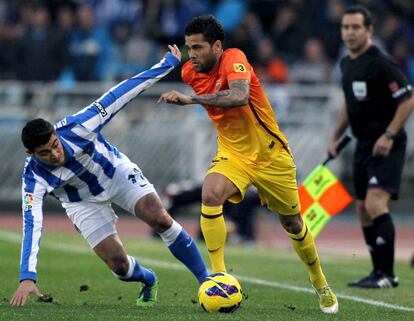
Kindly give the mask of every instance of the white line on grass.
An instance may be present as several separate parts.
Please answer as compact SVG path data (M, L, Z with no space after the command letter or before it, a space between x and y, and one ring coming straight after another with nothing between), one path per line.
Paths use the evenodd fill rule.
M245 276L235 275L238 279L244 282L253 284L278 288L299 292L314 293L314 291L308 288L297 286L255 278ZM375 306L387 308L394 310L414 312L414 308L406 307L387 303L380 301L372 300L350 295L336 293L337 297L343 299ZM66 252L82 254L93 253L89 247L64 243L60 243L42 242L42 247ZM185 267L181 264L141 257L139 260L146 264L161 268L177 270L185 270ZM0 231L0 239L16 243L21 243L21 235L17 233L5 231Z

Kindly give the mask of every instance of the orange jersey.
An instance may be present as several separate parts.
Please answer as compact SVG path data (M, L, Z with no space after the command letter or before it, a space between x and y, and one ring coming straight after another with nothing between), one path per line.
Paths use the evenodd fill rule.
M184 82L191 86L197 95L216 93L223 90L229 89L229 82L236 80L248 80L250 85L249 104L233 108L225 108L203 105L217 129L218 135L218 149L226 151L249 163L265 166L274 161L276 154L282 147L287 149L287 140L280 130L270 103L253 69L242 51L235 48L231 48L224 51L220 59L218 67L208 73L197 73L189 60L182 66L182 78Z

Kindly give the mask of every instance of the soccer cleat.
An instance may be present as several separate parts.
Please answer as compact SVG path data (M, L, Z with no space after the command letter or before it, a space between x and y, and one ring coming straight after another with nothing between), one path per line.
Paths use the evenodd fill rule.
M136 305L140 307L150 307L154 306L157 301L158 281L155 281L153 285L149 285L143 284L138 298L136 302Z
M398 277L395 276L393 277L381 272L377 272L377 273L370 278L369 278L362 282L358 285L359 288L372 289L389 288L393 288L398 287L399 283Z
M339 306L338 301L335 295L331 289L329 285L326 285L319 289L314 288L317 295L318 295L319 299L319 304L320 308L324 313L329 314L334 314L338 312Z
M375 277L378 272L374 271L372 271L369 275L360 279L356 281L351 282L347 284L350 287L361 287L360 285L367 282L368 281Z

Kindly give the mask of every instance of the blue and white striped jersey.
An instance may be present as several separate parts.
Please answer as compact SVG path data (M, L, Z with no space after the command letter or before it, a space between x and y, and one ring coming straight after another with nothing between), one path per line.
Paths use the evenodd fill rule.
M42 226L43 215L42 208L44 198L48 193L63 202L75 202L83 200L94 202L107 201L109 197L106 192L118 165L122 162L130 162L128 158L107 141L99 131L131 100L170 72L173 68L179 64L179 60L169 52L161 61L150 69L122 82L108 91L96 101L79 112L60 121L55 126L57 136L62 143L66 154L67 160L63 166L49 166L33 156L27 157L22 178L23 218L23 234L20 273L20 280L30 279L37 281L36 269Z

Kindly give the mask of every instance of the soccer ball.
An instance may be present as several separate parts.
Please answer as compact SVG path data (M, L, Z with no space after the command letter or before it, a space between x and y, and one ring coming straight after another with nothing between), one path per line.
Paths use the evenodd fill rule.
M209 276L206 281L201 284L198 293L198 297L200 305L206 312L210 312L231 313L238 309L241 303L243 296L241 287L237 279L228 273L220 272Z

